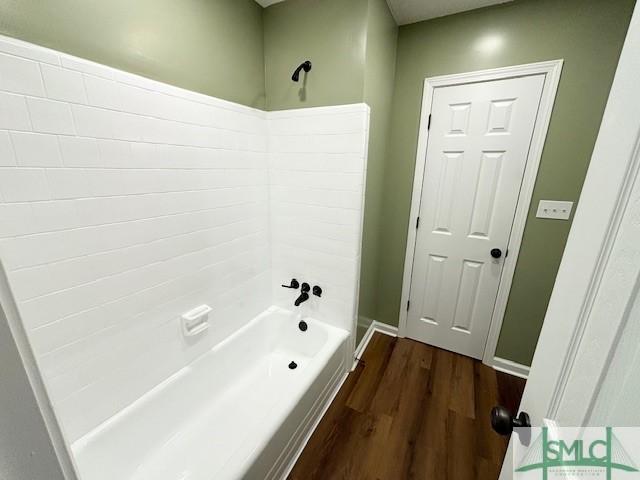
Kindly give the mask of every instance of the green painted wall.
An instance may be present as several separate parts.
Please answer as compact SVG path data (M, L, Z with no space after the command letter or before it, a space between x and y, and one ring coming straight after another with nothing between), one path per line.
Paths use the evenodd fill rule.
M525 364L531 361L570 226L569 222L535 219L535 209L539 199L577 200L582 186L634 2L630 0L524 0L401 27L398 42L396 80L389 153L386 162L381 246L378 320L396 325L398 317L402 277L423 83L425 77L554 59L564 58L565 62L554 111L543 155L497 352L498 356Z
M362 102L366 48L367 0L287 0L264 9L264 32L265 78L267 97L267 110L274 110L355 103ZM303 71L299 84L289 80L294 69L306 59L312 60L312 72L305 76Z
M367 176L360 285L359 320L358 341L371 320L376 318L378 307L378 279L381 251L379 242L382 228L381 217L383 201L384 175L394 86L398 28L385 0L369 0L368 4L364 90L363 100L371 107Z
M264 108L265 103L262 8L252 0L61 0L52 1L31 0L0 0L0 33L185 88L254 107Z

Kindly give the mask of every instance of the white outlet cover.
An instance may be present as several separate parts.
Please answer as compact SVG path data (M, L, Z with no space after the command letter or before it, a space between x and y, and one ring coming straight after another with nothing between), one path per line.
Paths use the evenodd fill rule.
M537 211L536 217L541 218L567 220L570 218L573 202L563 201L540 200Z

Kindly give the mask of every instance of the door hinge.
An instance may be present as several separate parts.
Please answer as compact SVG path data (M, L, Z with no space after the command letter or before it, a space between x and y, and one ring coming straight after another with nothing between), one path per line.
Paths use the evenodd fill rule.
M410 308L410 302L408 299L407 304L406 308L408 312Z
M416 229L418 229L419 228L420 218L421 217L417 217L416 224Z
M430 129L432 116L433 115L429 114L428 119L427 130L429 130Z

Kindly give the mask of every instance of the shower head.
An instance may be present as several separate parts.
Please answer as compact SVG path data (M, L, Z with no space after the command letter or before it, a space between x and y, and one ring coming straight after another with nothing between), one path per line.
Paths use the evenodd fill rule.
M311 70L312 66L311 62L307 59L306 61L299 65L294 72L291 78L294 82L298 82L299 80L299 75L301 70L305 70L303 71L308 72Z

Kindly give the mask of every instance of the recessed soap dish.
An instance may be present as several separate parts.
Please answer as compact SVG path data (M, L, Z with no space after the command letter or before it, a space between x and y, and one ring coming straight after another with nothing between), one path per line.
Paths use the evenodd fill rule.
M181 319L183 334L188 337L189 337L201 334L209 328L208 317L209 313L213 310L207 305L201 305L181 315Z

